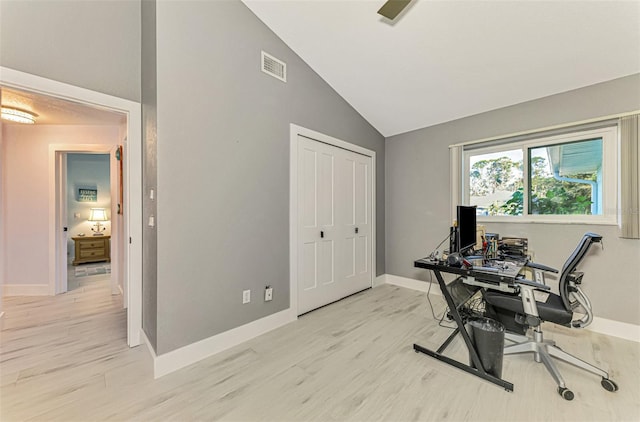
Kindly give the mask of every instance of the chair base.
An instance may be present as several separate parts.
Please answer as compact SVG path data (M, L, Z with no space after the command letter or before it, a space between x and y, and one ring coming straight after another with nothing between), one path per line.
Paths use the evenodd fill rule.
M559 359L596 375L600 375L603 380L608 380L609 377L607 372L576 357L565 352L555 345L554 341L543 339L543 333L538 329L533 329L533 338L517 334L505 333L505 339L515 343L504 347L504 355L524 353L530 352L534 354L534 360L539 363L542 362L555 381L558 386L558 391L568 391L564 380L551 357ZM564 393L559 393L564 397L569 400L574 397L571 393L571 398L566 398Z

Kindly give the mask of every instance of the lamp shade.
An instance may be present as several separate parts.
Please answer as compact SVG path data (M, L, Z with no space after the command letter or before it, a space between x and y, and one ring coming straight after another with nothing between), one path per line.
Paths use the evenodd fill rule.
M89 221L108 221L106 213L106 210L102 208L91 208L90 213Z

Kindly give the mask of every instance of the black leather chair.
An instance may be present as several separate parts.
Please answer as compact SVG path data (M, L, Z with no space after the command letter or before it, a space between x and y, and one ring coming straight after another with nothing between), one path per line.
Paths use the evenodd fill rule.
M593 318L590 301L580 288L583 273L575 271L578 265L585 256L593 243L601 243L602 236L592 233L586 233L563 267L559 279L559 295L550 292L548 286L527 280L518 286L518 292L514 294L491 290L485 290L484 295L487 315L502 322L507 330L506 339L513 343L504 347L504 355L532 352L536 362L543 363L558 385L558 393L567 400L572 400L574 396L573 392L567 388L563 379L551 357L557 358L602 377L601 384L607 391L617 391L618 387L609 377L607 372L575 357L555 346L555 342L543 339L541 323L545 321L573 328L583 328L590 324ZM535 271L558 271L532 263L526 264ZM577 308L585 313L582 318L574 320L574 312ZM530 328L533 330L531 338L525 335Z

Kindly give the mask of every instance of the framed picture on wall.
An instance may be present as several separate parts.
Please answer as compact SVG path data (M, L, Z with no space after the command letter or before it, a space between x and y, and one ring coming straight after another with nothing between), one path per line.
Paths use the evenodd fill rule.
M97 202L97 189L82 188L78 188L78 192L77 199L78 202Z

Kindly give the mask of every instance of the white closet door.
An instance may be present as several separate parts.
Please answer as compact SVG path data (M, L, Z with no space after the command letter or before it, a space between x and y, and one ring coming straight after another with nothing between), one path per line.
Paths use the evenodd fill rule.
M367 288L371 286L372 275L370 258L371 250L371 158L354 152L342 150L338 160L338 168L339 182L336 189L338 193L338 223L340 227L340 253L337 258L338 264L338 275L342 282L342 297Z
M364 289L371 286L371 265L370 261L371 239L371 158L363 155L299 136L298 159L298 299L298 313L302 314Z

